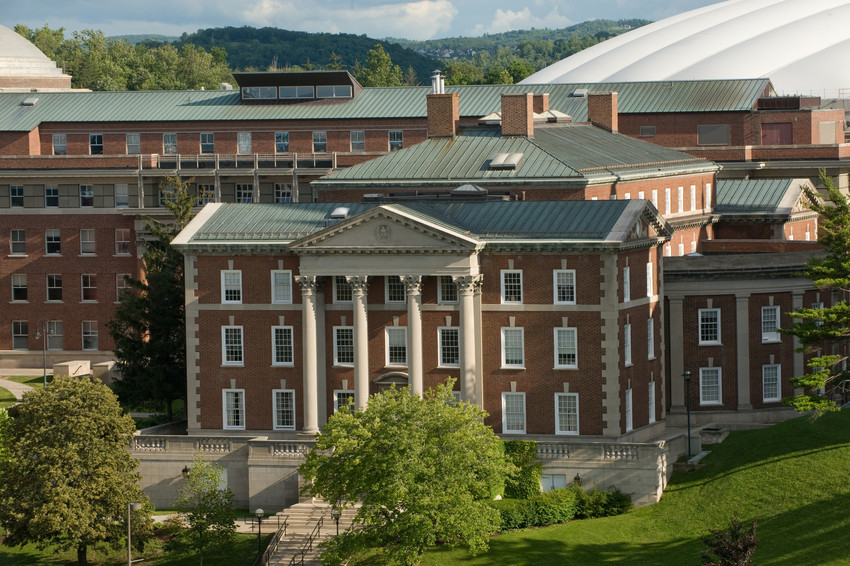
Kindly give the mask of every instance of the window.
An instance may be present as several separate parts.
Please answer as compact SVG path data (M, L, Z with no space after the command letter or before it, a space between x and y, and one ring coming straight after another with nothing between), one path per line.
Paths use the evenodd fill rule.
M12 321L12 332L13 336L12 345L14 350L28 350L28 321Z
M705 187L705 194L704 199L705 203L704 205L707 210L711 207L711 184L707 183Z
M12 292L12 301L28 301L28 293L27 274L11 274Z
M630 302L630 268L627 266L623 268L623 302Z
M346 326L344 327L334 327L334 365L352 365L354 362L354 340L353 327Z
M115 255L130 255L130 228L119 228L115 230Z
M524 328L505 327L501 329L501 346L502 368L524 368Z
M243 326L224 326L222 329L222 365L231 365L242 366L244 361L243 354Z
M690 190L690 210L695 211L697 207L696 206L696 187L695 185L691 185Z
M284 99L310 99L314 98L314 86L283 86L279 87L279 98Z
M102 134L90 134L89 137L90 154L93 155L99 154L103 154L104 147L103 146L103 138Z
M652 189L651 196L651 200L655 208L658 209L658 193L657 189Z
M727 124L719 124L717 125L698 125L698 129L697 133L698 137L697 141L698 145L729 145L730 141L730 126Z
M554 304L575 304L576 300L575 285L575 270L554 270Z
M346 407L353 403L354 395L354 390L334 390L334 412L338 411L341 407Z
M501 302L504 304L518 304L522 303L522 270L501 270Z
M253 203L253 184L247 183L237 183L235 189L235 202L240 203Z
M793 144L793 125L790 121L786 123L770 123L761 125L761 145L789 145Z
M295 430L295 394L294 390L284 390L279 389L273 390L274 400L274 430Z
M132 275L120 273L116 275L116 302L119 302L121 300L121 296L124 291L130 288L128 284L127 279Z
M140 154L140 134L136 133L127 133L126 136L126 153L129 155L136 154Z
M677 212L684 212L684 187L678 187L677 194L677 201L678 207Z
M514 393L502 392L503 434L525 434L526 430L525 413L525 393Z
M244 389L225 389L223 392L223 413L224 429L232 429L241 430L245 428L245 394Z
M646 283L647 297L652 297L654 289L654 284L653 262L646 262Z
M21 185L10 185L10 207L15 208L24 206L24 187Z
M398 276L386 276L386 303L406 303L406 292L405 285Z
M94 192L93 185L79 185L80 207L94 207Z
M66 134L52 134L53 155L66 155L67 151Z
M124 183L119 184L114 184L114 190L115 206L120 208L129 207L129 191L128 184Z
M777 342L781 340L778 327L779 317L779 306L768 306L766 307L762 307L762 342Z
M779 364L762 365L763 400L763 402L777 402L781 400L780 389L780 382L781 368Z
M555 422L556 426L555 433L561 435L575 435L579 434L578 419L579 415L578 410L578 394L574 393L555 393L555 413L556 417Z
M312 133L313 153L325 153L327 150L327 136L326 132L322 131L315 131Z
M626 432L633 430L633 414L632 389L625 389L625 428Z
M443 304L456 304L458 301L458 293L457 286L451 276L439 276L438 297L438 303Z
M292 194L291 185L282 183L275 183L274 188L274 203L288 203L292 202Z
M275 153L289 153L289 132L275 132Z
M213 184L197 184L197 193L198 205L202 206L211 202L215 202L215 188Z
M705 345L721 344L720 323L720 309L712 308L710 309L699 309L699 345Z
M565 474L540 474L540 482L541 492L546 492L558 489L565 489L567 486Z
M316 98L351 98L351 85L316 85Z
M82 321L82 350L98 350L98 336L97 321Z
M684 254L684 243L681 243L681 241L678 245L678 254L679 256L683 256Z
M647 354L649 360L655 359L654 329L654 319L650 317L647 321Z
M237 132L237 152L240 154L252 154L252 136L251 132Z
M95 229L80 229L80 254L95 254L96 249L95 244Z
M47 294L47 301L62 301L62 274L49 274L46 276Z
M631 338L631 324L626 323L624 326L623 344L624 350L624 364L628 366L632 365Z
M810 306L814 310L823 310L824 308L824 303L822 302L815 302ZM815 325L817 326L821 326L823 325L823 321L824 320L820 319L815 321Z
M223 304L242 304L242 285L241 270L223 270L221 274L222 296L221 300Z
M353 297L351 285L347 282L344 276L335 276L334 281L334 303L350 303L353 301Z
M385 332L386 366L407 366L407 351L406 347L407 339L407 331L406 327L386 327Z
M46 254L53 255L57 255L61 254L61 243L60 230L56 229L47 229L45 232Z
M350 131L350 152L361 152L365 151L365 132L361 130L359 131Z
M289 270L273 270L271 273L272 303L277 304L291 304L293 300L292 295L292 272Z
M293 331L292 326L274 326L272 329L272 339L273 357L272 364L278 366L294 366Z
M96 280L96 274L81 274L81 301L96 301L97 297L96 292L97 285Z
M47 321L47 350L63 350L63 325L62 321Z
M45 207L58 207L59 203L59 190L57 185L45 185Z
M164 133L163 136L163 154L177 154L178 147L177 144L177 133Z
M671 212L671 189L666 187L665 192L665 214L670 216Z
M277 99L277 88L273 86L267 86L265 87L242 87L241 89L242 99L248 100L251 99Z
M722 403L721 390L721 368L700 368L700 405L718 405Z
M555 368L577 368L577 328L554 328L555 352Z
M648 404L649 424L656 422L655 407L655 381L650 381L648 385Z
M439 327L438 332L439 366L444 367L459 367L459 327Z
M210 154L214 153L214 133L200 133L200 153L205 154Z
M640 126L639 133L639 137L652 137L656 135L656 126Z
M19 229L12 229L10 232L10 255L25 255L26 253L25 230Z
M390 130L389 133L389 151L397 151L403 148L403 132L399 130Z

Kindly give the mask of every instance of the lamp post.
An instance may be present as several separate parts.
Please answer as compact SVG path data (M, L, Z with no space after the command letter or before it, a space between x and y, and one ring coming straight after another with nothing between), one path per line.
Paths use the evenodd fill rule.
M48 337L53 335L49 327L49 320L45 318L37 320L37 327L35 337L37 339L43 339L43 385L46 389L47 382L46 375L46 359L47 341Z
M264 514L264 510L260 508L255 510L255 514L258 520L258 554L262 553L261 531L261 527L262 521Z
M132 565L131 533L131 511L138 511L142 509L142 503L133 502L128 503L127 518L128 518L127 525L127 529L128 558L128 566Z
M339 507L334 506L331 511L332 518L333 518L336 524L336 535L339 536L339 522L341 517L342 511Z
M190 475L190 469L188 466L184 466L181 473L182 473L182 477L185 479L188 479Z
M691 372L687 370L682 374L685 381L685 400L687 420L687 435L688 457L692 457L691 444L691 432L690 409L690 401L689 388L691 376Z

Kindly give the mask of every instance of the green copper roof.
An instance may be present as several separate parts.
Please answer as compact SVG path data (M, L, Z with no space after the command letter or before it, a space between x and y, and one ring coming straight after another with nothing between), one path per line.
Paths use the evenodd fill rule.
M431 87L400 87L396 88L366 88L354 99L321 100L289 104L259 105L241 103L239 91L40 92L36 93L0 93L0 131L30 131L44 122L127 122L257 120L373 119L380 118L424 118L426 114L426 95L431 92ZM477 118L499 110L501 93L529 92L550 94L550 108L568 113L577 121L587 121L586 98L572 95L579 89L594 91L617 91L620 113L740 111L750 110L769 87L768 79L577 84L446 86L446 93L459 93L460 112L462 116ZM26 98L38 98L35 106L22 106Z
M790 210L794 205L800 196L801 186L808 181L799 179L719 179L717 183L717 194L716 211L721 213L740 212L774 212L781 207Z

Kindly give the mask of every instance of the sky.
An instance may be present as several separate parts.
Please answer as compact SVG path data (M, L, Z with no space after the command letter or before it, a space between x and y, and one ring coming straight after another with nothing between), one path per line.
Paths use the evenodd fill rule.
M52 29L65 28L67 38L75 31L90 29L100 30L106 35L158 34L172 36L195 32L199 29L230 26L274 27L297 31L362 34L375 38L393 37L419 40L460 36L477 36L519 29L542 28L556 29L593 19L621 19L640 18L654 21L717 2L716 0L362 0L0 0L0 24L12 29L17 23L36 29L47 25Z

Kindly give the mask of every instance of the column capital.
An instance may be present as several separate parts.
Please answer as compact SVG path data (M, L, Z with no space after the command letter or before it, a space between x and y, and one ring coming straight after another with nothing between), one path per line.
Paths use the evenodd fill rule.
M420 295L422 290L422 276L404 275L399 276L401 281L405 286L406 291L407 295Z
M323 283L323 278L315 276L296 276L295 279L300 286L302 295L313 295L322 291Z
M452 276L453 280L457 286L459 294L470 294L480 289L480 285L482 284L483 276L479 273L478 275L474 275Z
M365 294L368 289L368 276L360 275L354 276L345 276L346 281L351 285L352 291L355 294Z

